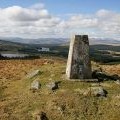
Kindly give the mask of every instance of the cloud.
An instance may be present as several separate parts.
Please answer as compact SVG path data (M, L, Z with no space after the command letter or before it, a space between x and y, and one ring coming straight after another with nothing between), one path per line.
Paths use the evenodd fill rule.
M71 16L71 18L67 21L64 22L64 25L71 28L82 28L93 27L97 25L98 24L98 20L95 18L90 18L92 17L89 18L85 16L81 15L73 15L75 16Z
M42 9L38 10L30 8L28 9L29 8L24 8L17 6L14 6L10 7L3 9L0 11L3 16L2 16L3 18L5 14L5 19L7 19L17 21L35 21L40 19L47 18L51 17L46 9Z
M62 21L59 26L61 29L65 31L65 30L69 29L69 33L80 34L88 34L94 37L94 36L109 37L119 37L120 39L120 13L115 13L117 12L102 9L93 14L71 14L71 17L70 15L69 19Z
M44 9L44 7L45 7L43 3L37 3L31 6L30 7L30 8L35 9Z
M67 13L70 15L64 15L64 17L62 17L62 15L58 17L49 13L50 12L46 9L44 4L39 3L32 6L25 8L24 8L20 6L13 6L5 8L0 8L0 36L10 36L14 37L14 36L35 38L40 37L69 37L73 34L87 34L93 37L99 37L97 36L106 37L115 37L120 38L120 13L115 12L113 11L102 9L92 14L80 14L82 13L77 14L73 14Z
M0 29L0 35L7 36L11 36L28 37L39 37L47 35L48 34L49 36L51 32L52 35L52 31L54 34L55 28L59 23L60 22L60 18L54 16L49 13L47 9L44 8L44 4L36 4L28 8L24 8L19 6L13 6L6 8L0 8Z
M114 16L114 12L108 10L102 9L98 11L97 10L96 15L101 18L105 18L112 17L113 14Z
M120 38L120 13L112 12L114 11L103 10L99 10L96 15L98 18L97 18L99 22L98 28L105 33L109 35L107 36L111 35L115 36L119 36Z

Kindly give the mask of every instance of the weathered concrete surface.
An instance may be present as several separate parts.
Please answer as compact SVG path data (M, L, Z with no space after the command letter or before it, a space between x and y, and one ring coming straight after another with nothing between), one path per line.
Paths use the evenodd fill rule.
M75 37L71 40L69 52L67 65L66 72L67 78L72 79L91 79L91 63L89 57L89 43L88 36L86 35L75 35Z

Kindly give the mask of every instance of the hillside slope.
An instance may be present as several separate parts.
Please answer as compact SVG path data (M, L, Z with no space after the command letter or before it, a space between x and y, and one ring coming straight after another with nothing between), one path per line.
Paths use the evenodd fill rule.
M0 51L17 51L19 49L27 47L27 45L25 44L14 42L7 41L3 40L0 40Z
M66 60L59 58L42 58L35 60L6 60L0 61L0 98L0 120L37 120L34 118L38 117L39 119L39 114L44 113L49 120L120 120L119 112L120 114L120 85L115 84L113 81L102 82L100 85L106 90L108 91L107 97L97 97L90 94L87 94L84 92L92 86L100 86L96 83L76 82L66 80L65 76ZM93 68L100 67L108 73L112 74L116 74L120 75L120 65L101 65L97 63L92 63ZM53 91L47 88L47 84L54 81L60 81L59 89ZM30 86L33 80L38 80L41 84L41 88L36 91L31 91ZM26 78L28 73L34 70L40 70L42 73L32 78Z

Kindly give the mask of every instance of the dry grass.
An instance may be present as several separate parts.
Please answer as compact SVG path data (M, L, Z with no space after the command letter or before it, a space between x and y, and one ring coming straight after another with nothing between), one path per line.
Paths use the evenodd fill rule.
M120 64L118 65L101 65L102 69L108 73L113 74L118 74L120 77Z
M92 83L77 82L69 81L65 80L64 76L66 65L66 60L57 58L52 58L46 59L42 58L44 59L30 60L6 60L0 61L0 116L0 120L34 120L34 116L38 113L42 111L45 112L49 120L119 120L120 118L119 114L120 112L120 86L111 81L105 82L101 84L108 92L108 97L106 98L99 98L89 95L86 96L82 94L86 89L90 87ZM113 66L107 65L100 65L98 63L97 66L101 66L104 70L110 73L116 74L120 74L120 70L119 65L111 65ZM54 80L57 81L61 81L60 86L59 84L59 89L53 92L47 89L46 84ZM34 79L38 79L42 85L41 89L33 93L29 88L31 83ZM35 69L38 69L43 73L31 79L25 79L26 74L30 71ZM92 62L93 66L96 66L96 64Z
M92 62L93 68L94 69L102 68L103 71L107 73L112 75L115 74L119 75L120 77L120 64L116 64L108 65L101 64L94 62Z

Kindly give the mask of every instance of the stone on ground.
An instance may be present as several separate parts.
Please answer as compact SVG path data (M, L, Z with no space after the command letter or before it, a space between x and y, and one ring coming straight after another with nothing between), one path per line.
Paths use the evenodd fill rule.
M101 87L92 87L89 89L91 93L92 94L98 97L106 97L107 95L107 91Z
M115 82L116 84L120 85L120 80L116 80Z
M97 79L100 81L109 80L116 80L120 79L120 77L117 75L116 74L112 75L108 74L109 73L102 72L98 70L94 70L92 73L92 78Z
M40 89L41 85L39 81L36 80L31 83L31 88L32 90L36 90Z
M54 90L58 89L58 83L56 82L52 82L46 85L50 90Z
M35 115L35 120L48 120L48 119L45 112L41 112L41 113Z
M34 77L39 74L40 74L40 70L35 70L33 71L29 73L28 72L27 78L29 78L29 79Z

